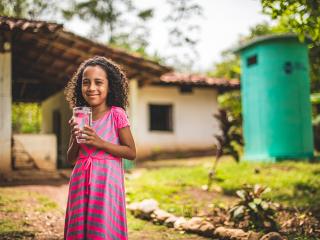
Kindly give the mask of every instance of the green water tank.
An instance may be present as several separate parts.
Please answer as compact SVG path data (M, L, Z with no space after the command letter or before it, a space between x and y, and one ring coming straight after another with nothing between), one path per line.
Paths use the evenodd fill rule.
M240 53L241 63L241 90L243 114L243 130L245 146L243 159L250 161L262 161L273 162L285 159L308 159L313 157L313 138L311 114L310 89L308 46L306 42L300 42L296 36L291 34L285 35L277 35L260 37L246 44L239 47L236 52Z

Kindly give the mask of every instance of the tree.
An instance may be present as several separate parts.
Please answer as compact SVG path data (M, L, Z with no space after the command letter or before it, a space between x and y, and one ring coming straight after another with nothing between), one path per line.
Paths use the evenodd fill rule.
M138 52L144 56L150 55L145 52L149 44L149 40L150 30L147 26L147 22L152 19L157 9L150 8L141 10L137 8L132 0L88 0L80 2L78 0L74 0L63 10L64 17L68 20L74 17L78 17L83 20L91 23L92 29L91 34L91 38L96 38L106 33L108 37L107 43L117 47L120 47L130 51ZM169 9L164 21L167 25L169 40L168 48L172 51L164 57L166 64L173 65L177 68L184 69L190 68L194 60L198 54L195 47L199 40L198 37L200 27L193 22L197 17L202 15L202 7L193 0L162 0L163 3L168 5ZM159 53L157 54L151 54L151 57L159 60Z
M54 0L49 0L45 1L41 0L0 0L0 15L5 16L33 19L38 19L42 16L50 14L54 14L57 8L57 7Z
M240 59L238 55L235 55L230 49L222 52L222 61L215 64L212 70L207 73L209 76L226 78L229 79L235 78L240 79ZM288 32L286 28L282 24L278 24L272 27L268 22L263 22L250 28L248 35L240 35L237 41L236 40L236 45L246 42L256 37L265 35L270 34L281 33Z
M147 38L149 31L144 25L145 21L146 21L153 17L153 10L151 9L138 10L134 5L132 0L107 0L103 1L99 0L91 0L81 1L73 0L63 11L64 16L68 21L74 17L78 17L82 20L89 22L92 27L92 30L90 34L91 38L96 38L106 33L108 36L107 43L116 46L122 47L126 49L135 50L144 49L148 44Z
M287 24L288 29L298 34L303 38L306 35L310 35L315 42L320 42L320 1L318 0L261 0L264 12L272 17L272 19L280 20L281 19L285 19Z
M170 64L181 70L187 70L191 68L194 63L194 59L197 59L198 55L198 51L196 50L196 46L199 41L200 26L195 23L197 19L203 15L203 10L201 6L193 0L166 0L171 9L165 19L168 26L169 45L177 51L182 52L183 55L179 54L173 54L167 57Z
M36 103L13 103L12 108L12 124L13 132L16 133L39 133L41 128L41 124L42 118L40 110L40 105Z

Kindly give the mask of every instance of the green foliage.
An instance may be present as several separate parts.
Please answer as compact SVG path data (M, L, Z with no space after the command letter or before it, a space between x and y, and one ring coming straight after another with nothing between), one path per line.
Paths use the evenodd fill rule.
M37 19L41 16L46 15L53 13L54 13L57 8L56 2L53 0L49 0L45 1L41 0L0 0L0 15L5 16L24 18Z
M218 102L220 107L224 109L228 112L228 118L235 121L237 126L241 126L242 111L241 102L241 95L240 90L234 90L236 91L232 91L226 92L226 93L219 96L218 97Z
M165 0L169 6L170 10L166 16L164 20L168 26L168 30L169 44L173 52L167 58L167 60L170 65L174 65L177 69L190 71L190 67L191 68L195 61L199 56L196 46L199 41L200 25L195 23L197 20L203 16L203 7L194 0Z
M217 152L216 156L217 160L223 155L230 155L238 162L240 159L240 155L239 150L243 145L242 133L241 129L242 128L238 126L241 125L241 119L239 118L233 118L230 113L229 111L229 114L226 110L220 109L219 114L215 114L215 118L219 121L219 129L221 130L221 134L215 136L218 142L217 145Z
M234 97L232 97L232 100L222 102L221 106L225 108L219 110L218 114L214 114L214 118L219 121L219 128L221 132L215 136L217 142L216 145L216 156L214 162L210 171L209 170L208 179L207 190L211 190L210 189L217 174L216 171L218 163L220 159L224 155L231 155L238 163L240 160L240 156L242 153L243 144L242 129L241 124L242 126L241 107L239 102L240 101L236 102ZM224 99L235 93L239 96L239 92L232 92L227 95L223 95ZM233 110L241 110L238 112ZM238 104L238 106L234 105Z
M240 57L234 54L230 49L226 51L222 52L222 60L214 65L213 69L207 73L209 76L216 77L220 77L228 79L237 78L235 79L240 79L240 73L241 75L240 66ZM266 22L262 22L254 26L249 29L249 34L244 36L240 36L235 45L237 45L255 38L256 37L265 35L269 34L284 33L288 32L283 23L279 22L277 25L273 26Z
M217 141L216 148L216 156L214 162L210 171L209 170L208 179L207 190L210 190L213 182L217 174L216 172L219 160L223 155L231 155L238 163L240 160L240 156L243 151L243 147L242 120L241 97L240 90L231 91L219 96L218 101L220 108L218 114L214 114L214 118L219 121L219 128L221 131L218 135L214 135Z
M254 228L261 230L277 230L277 225L275 220L275 216L278 205L275 204L262 198L262 195L270 191L270 188L264 187L257 184L253 186L247 185L242 190L238 190L236 193L240 200L234 207L230 209L230 213L232 218L236 221L244 220L247 219Z
M219 77L227 79L240 79L241 70L240 69L240 60L239 56L229 53L224 53L221 62L215 64L213 71L207 73L207 75L211 76L212 77Z
M312 36L313 40L319 42L320 40L320 2L317 0L294 0L296 1L288 0L261 0L264 12L272 17L272 19L284 19L287 23L287 27L292 31L300 35L301 38L303 38L307 35Z
M302 41L307 35L311 37L313 41L310 50L311 78L312 88L312 92L316 92L320 87L320 19L320 2L317 0L300 0L296 1L288 0L261 0L263 8L264 13L270 15L272 19L278 20L287 30L287 32L293 32L297 34Z
M41 106L36 103L13 103L12 110L12 122L13 132L16 133L39 133L41 129L42 116L41 115L40 107Z
M64 9L63 12L64 17L68 20L74 17L78 17L83 20L91 23L92 27L92 30L90 34L92 38L96 38L106 32L109 36L108 43L116 43L118 38L126 38L130 34L134 34L134 28L137 32L136 25L137 17L143 20L147 20L152 17L154 11L150 10L137 11L131 0L108 0L104 1L94 0L78 1L74 0L69 2L69 6ZM145 42L143 40L140 45L144 46ZM128 16L133 17L133 20L130 21ZM130 26L129 30L125 29ZM140 38L137 39L141 40Z

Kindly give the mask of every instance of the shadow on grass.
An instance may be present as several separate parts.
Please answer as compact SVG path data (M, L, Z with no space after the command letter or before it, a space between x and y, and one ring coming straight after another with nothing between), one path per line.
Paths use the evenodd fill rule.
M299 182L294 185L293 194L286 194L276 195L275 198L277 199L272 201L276 201L287 202L290 208L291 207L296 207L302 210L304 210L312 212L313 216L320 220L320 204L319 206L320 198L320 182L312 182L308 183L304 182Z
M70 179L59 179L55 180L47 179L33 179L35 180L30 179L26 180L22 180L4 181L0 181L0 187L10 187L15 186L34 185L46 185L55 186L59 186L63 185L68 184L69 180Z
M277 193L275 189L272 193L271 201L275 202L286 203L290 207L297 207L306 210L311 211L316 218L320 219L320 204L319 206L320 198L320 181L306 182L297 182L293 187L292 194ZM235 196L238 189L230 188L226 188L228 189L223 189L223 194L227 196Z
M35 238L35 234L31 232L27 231L7 231L9 232L0 233L0 239L3 240L22 239L33 239Z

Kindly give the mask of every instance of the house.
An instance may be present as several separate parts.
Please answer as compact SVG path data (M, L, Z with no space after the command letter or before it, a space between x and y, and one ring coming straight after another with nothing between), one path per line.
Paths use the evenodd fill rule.
M142 159L155 153L170 151L184 151L212 149L215 141L214 135L218 130L218 126L212 115L217 109L217 96L219 92L240 88L237 80L230 81L205 77L197 75L175 73L172 68L157 63L119 49L109 47L74 34L63 29L63 25L49 22L5 17L0 17L0 143L0 171L10 171L14 166L11 159L15 154L11 152L15 142L19 140L26 150L31 149L27 155L39 164L47 159L52 168L68 166L66 155L70 133L68 122L71 116L71 112L63 94L64 87L82 61L95 55L100 55L110 58L122 66L129 80L129 102L130 106L127 111L137 149L137 157ZM43 121L41 133L33 136L12 136L11 127L11 108L12 102L41 102Z

